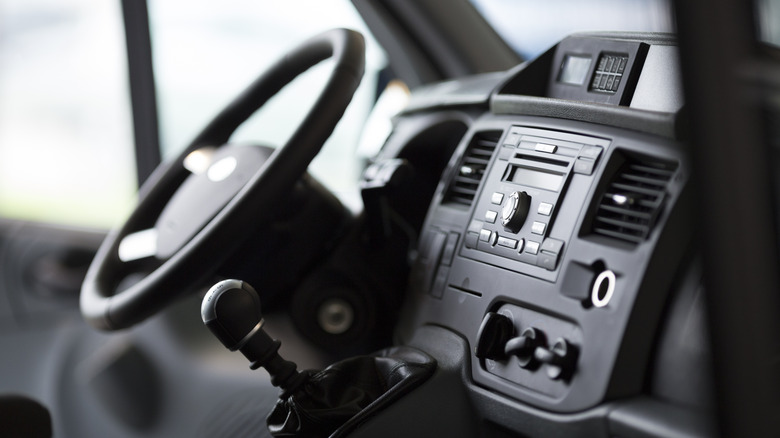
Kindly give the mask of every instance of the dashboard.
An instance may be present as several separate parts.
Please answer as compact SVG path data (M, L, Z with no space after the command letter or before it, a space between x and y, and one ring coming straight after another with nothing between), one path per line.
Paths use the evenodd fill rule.
M682 140L685 122L676 43L672 36L660 34L577 34L562 41L540 57L513 70L417 89L407 110L400 115L378 161L410 154L409 148L430 148L430 132L460 132L456 140L435 147L453 151L434 190L421 230L406 301L396 333L397 341L434 351L449 338L461 346L461 354L453 358L468 403L479 405L484 423L537 436L553 433L552 424L567 423L575 435L592 436L621 432L627 436L707 435L711 433L708 400L710 389L696 267L689 213L688 165Z

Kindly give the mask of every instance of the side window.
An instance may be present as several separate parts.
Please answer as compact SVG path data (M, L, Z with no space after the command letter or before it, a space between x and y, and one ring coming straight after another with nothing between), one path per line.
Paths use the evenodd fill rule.
M173 156L190 142L212 117L276 60L306 39L322 31L337 27L351 28L359 31L367 38L366 73L344 117L309 169L314 176L350 206L358 209L359 199L356 184L364 164L356 153L362 129L376 96L378 71L386 65L385 55L374 40L349 0L292 0L281 2L216 2L209 0L191 0L184 9L176 2L149 0L150 22L160 121L161 141L164 159ZM325 61L304 74L284 89L236 132L230 141L256 143L277 147L284 142L303 118L324 84L330 65Z
M120 1L90 0L1 0L0 5L0 163L0 217L85 227L108 228L127 215L137 188L133 147L133 133L126 70L126 57Z

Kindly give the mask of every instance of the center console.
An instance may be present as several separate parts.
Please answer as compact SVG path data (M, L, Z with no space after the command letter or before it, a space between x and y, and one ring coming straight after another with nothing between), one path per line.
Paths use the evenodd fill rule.
M664 36L579 35L563 41L540 58L509 73L495 88L489 99L490 112L474 120L444 172L424 223L400 336L409 339L423 326L442 326L462 336L470 347L470 377L476 385L544 410L567 413L585 410L608 400L638 394L645 382L645 373L666 299L676 284L679 266L688 256L690 227L683 212L687 166L678 139L681 106L668 91L652 92L653 87L678 88L676 46Z

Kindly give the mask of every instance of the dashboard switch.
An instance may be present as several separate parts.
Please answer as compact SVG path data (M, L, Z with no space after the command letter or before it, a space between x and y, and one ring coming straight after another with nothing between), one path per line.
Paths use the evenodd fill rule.
M528 327L519 336L511 339L507 342L504 351L507 356L515 356L520 366L527 369L535 369L539 362L535 360L535 352L536 348L545 344L545 337L543 332L533 327Z
M571 376L575 367L577 355L577 348L563 338L558 338L551 348L537 347L534 352L534 359L545 365L548 377L553 380L568 380Z
M475 354L478 358L483 359L500 360L506 358L505 347L508 341L512 338L514 331L514 326L512 320L507 316L493 312L488 312L483 319L477 335L477 344L475 348Z

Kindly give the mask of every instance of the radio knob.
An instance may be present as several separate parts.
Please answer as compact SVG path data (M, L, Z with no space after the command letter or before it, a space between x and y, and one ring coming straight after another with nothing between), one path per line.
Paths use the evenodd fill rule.
M530 208L531 200L531 196L524 192L513 191L509 196L502 209L501 218L501 222L507 232L517 233L522 227L527 217Z

